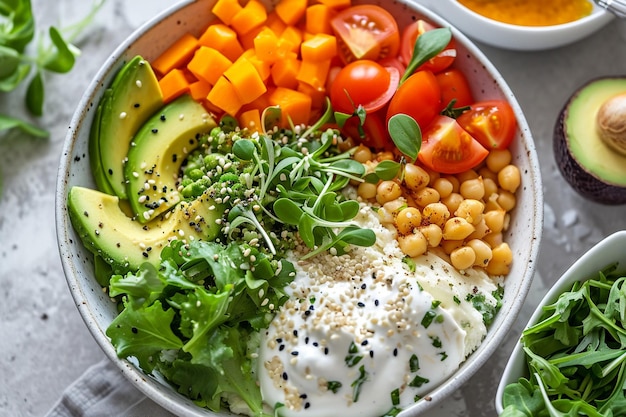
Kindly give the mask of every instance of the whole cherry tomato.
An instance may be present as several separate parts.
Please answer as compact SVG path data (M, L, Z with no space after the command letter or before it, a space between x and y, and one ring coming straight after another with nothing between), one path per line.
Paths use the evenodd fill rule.
M431 71L418 71L408 77L404 83L399 86L395 94L390 100L387 112L387 120L396 114L402 113L411 116L423 130L430 123L441 110L441 93L439 85L434 75Z
M403 30L401 39L400 56L404 64L408 65L413 54L414 46L419 35L425 32L437 28L433 24L421 19L420 19L407 26ZM456 42L452 39L444 50L419 67L418 70L429 70L435 73L439 72L449 67L454 61L457 55Z
M445 70L435 75L441 89L442 103L444 107L448 106L452 100L455 100L454 108L469 106L475 102L468 82L463 72L458 69L454 68Z

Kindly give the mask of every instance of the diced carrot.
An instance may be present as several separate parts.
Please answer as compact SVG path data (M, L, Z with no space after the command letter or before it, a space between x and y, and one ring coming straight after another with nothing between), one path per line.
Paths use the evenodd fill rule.
M301 92L291 89L281 87L277 87L268 97L270 105L281 107L282 114L281 123L282 127L289 127L291 121L294 125L303 124L308 124L310 120L312 102L311 97Z
M211 89L211 84L204 80L201 79L189 84L189 92L193 99L200 102L206 99Z
M242 35L264 24L267 18L267 11L263 3L259 0L248 0L248 2L238 13L234 15L229 25L239 34Z
M198 44L197 38L187 33L181 37L164 51L159 57L152 61L151 66L162 75L163 75L175 68L179 68L185 64L188 59L192 56L196 49Z
M280 36L287 26L281 19L275 11L275 9L268 14L265 25L269 28L278 36Z
M347 8L351 6L351 0L317 0L317 2L326 5L332 9L337 10L339 10Z
M237 33L231 28L223 24L217 23L209 26L199 38L198 43L201 46L207 46L215 49L219 51L231 61L235 61L243 52L243 48L237 37Z
M265 28L256 35L254 39L254 50L256 55L260 60L265 61L271 64L279 59L278 50L278 38L274 32L266 26Z
M246 111L242 111L239 117L239 123L242 128L246 128L253 132L262 132L261 117L260 118L261 113L260 110L255 108L256 109L251 109Z
M292 26L288 26L282 33L280 37L283 41L289 42L291 46L290 50L296 54L300 52L300 46L303 40L303 34L301 30L296 27Z
M189 91L189 82L183 70L176 68L170 71L159 80L159 84L163 97L165 103L169 102L183 94Z
M295 57L283 59L276 62L271 68L271 74L274 84L278 87L284 87L294 89L296 89L298 84L297 76L300 68L300 60Z
M328 74L330 68L331 60L317 61L303 60L301 64L299 72L297 76L298 81L306 83L317 89L325 88L325 86Z
M323 88L315 88L306 83L298 82L297 91L301 92L311 97L312 101L312 110L318 110L324 108L325 104L326 104L327 90Z
M259 74L263 82L267 83L271 75L271 65L269 62L261 60L255 53L254 49L249 49L242 54L241 57L247 59L255 68Z
M307 0L280 0L276 5L274 9L283 22L289 26L295 25L305 14L306 9L307 5Z
M211 10L213 14L226 24L230 24L234 16L243 9L238 0L218 0L215 4Z
M231 61L216 49L206 46L200 46L187 66L187 68L198 78L214 85L222 74L232 65Z
M336 56L337 52L337 42L335 36L324 34L318 34L305 41L301 45L301 55L303 60L312 61L321 61L330 60Z
M324 4L315 4L310 6L306 9L305 22L305 28L308 33L319 34L319 33L332 34L333 32L332 27L330 23L334 15L333 9Z
M224 76L230 81L241 103L246 104L251 102L259 97L268 90L261 77L254 66L246 58L240 58L229 68L224 72Z
M243 104L239 99L234 87L230 81L225 76L221 76L218 80L209 93L207 97L208 101L213 105L221 109L226 113L232 116L235 116Z

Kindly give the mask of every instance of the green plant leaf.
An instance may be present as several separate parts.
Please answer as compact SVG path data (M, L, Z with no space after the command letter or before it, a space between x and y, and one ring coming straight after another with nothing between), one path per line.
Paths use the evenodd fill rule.
M25 99L27 108L32 114L36 116L40 116L43 114L44 94L44 86L42 74L38 71L33 77L30 82L28 86Z
M382 161L376 166L375 171L376 179L387 180L391 180L397 177L399 172L401 168L401 164L397 162L389 160Z
M395 114L388 120L388 130L392 140L398 149L413 161L415 161L421 147L422 137L420 128L417 122L411 117L405 114Z
M0 131L9 130L15 128L20 130L34 137L42 138L46 138L50 135L48 132L34 125L19 119L4 115L0 114Z
M425 32L417 37L412 57L400 81L401 85L418 67L444 50L449 43L452 37L451 29L447 28L437 28Z
M273 209L278 218L286 224L293 225L298 225L303 214L302 209L294 202L286 198L280 198L274 202Z
M42 67L47 70L58 73L68 73L74 66L76 57L74 52L66 42L58 29L54 27L49 27L49 35L55 50L50 56L46 56L43 60L41 64Z

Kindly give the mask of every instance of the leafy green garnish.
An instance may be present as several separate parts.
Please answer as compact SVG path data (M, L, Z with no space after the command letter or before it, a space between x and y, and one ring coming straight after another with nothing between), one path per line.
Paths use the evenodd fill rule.
M570 290L562 293L555 302L543 308L543 312L537 323L523 331L521 340L527 362L528 374L505 388L503 396L503 417L532 416L623 416L626 409L626 289L626 276L616 270L616 265L611 265L592 278L574 283Z
M400 80L400 84L404 83L409 76L413 74L415 70L427 61L437 55L444 50L452 38L452 34L450 28L438 28L425 32L417 37L413 52L412 57L406 68L405 72Z

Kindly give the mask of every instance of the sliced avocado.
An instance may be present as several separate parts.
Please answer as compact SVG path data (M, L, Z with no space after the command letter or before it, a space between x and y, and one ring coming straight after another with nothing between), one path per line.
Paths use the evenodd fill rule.
M144 223L149 221L168 210L181 200L178 189L177 180L181 165L189 153L198 147L200 135L207 133L216 126L215 120L209 115L204 107L186 94L165 106L145 123L137 133L129 151L125 171L129 201L132 209L140 222Z
M119 206L120 202L119 198L91 189L76 186L71 188L68 197L68 205L70 220L86 248L99 257L112 267L114 273L123 273L137 269L144 261L159 266L161 249L173 239L215 240L220 231L220 227L216 221L222 217L223 209L215 204L206 193L190 203L182 202L165 215L146 224L142 224L127 216Z
M132 138L145 121L163 106L163 97L156 77L149 63L140 56L136 56L123 66L114 79L111 85L105 92L97 108L90 134L89 149L92 171L96 184L100 190L117 196L123 199L127 198L123 167Z
M553 143L556 161L563 176L574 189L583 196L597 202L605 204L619 204L626 203L626 156L618 152L602 140L599 133L597 121L598 111L606 101L618 94L626 92L626 78L616 77L603 77L589 82L576 91L568 100L560 114L555 127Z

